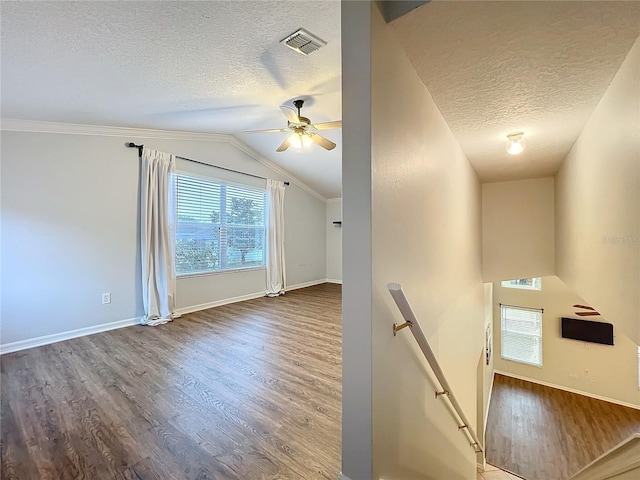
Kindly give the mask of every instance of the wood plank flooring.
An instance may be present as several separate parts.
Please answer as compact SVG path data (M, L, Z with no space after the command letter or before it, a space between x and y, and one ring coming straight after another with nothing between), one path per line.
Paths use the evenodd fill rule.
M336 479L340 469L341 413L341 286L328 284L292 291L279 298L262 298L197 312L158 327L129 327L1 356L1 479L246 479Z
M486 433L487 461L498 467L512 472L528 480L565 480L602 454L634 433L640 432L640 410L633 409L517 379L496 374L493 388Z

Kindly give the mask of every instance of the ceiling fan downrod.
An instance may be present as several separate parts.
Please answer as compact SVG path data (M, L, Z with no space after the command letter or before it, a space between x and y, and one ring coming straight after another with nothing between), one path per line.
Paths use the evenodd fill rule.
M301 117L301 113L300 111L304 103L304 100L298 99L300 100L295 100L293 103L296 108L297 108L298 112L298 117Z

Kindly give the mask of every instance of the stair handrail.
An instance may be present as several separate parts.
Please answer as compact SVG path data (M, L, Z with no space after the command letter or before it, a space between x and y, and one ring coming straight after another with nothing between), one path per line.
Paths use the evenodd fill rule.
M405 324L399 325L394 322L393 327L393 335L396 336L397 332L408 326L442 388L441 391L436 390L435 395L437 399L442 396L448 398L455 411L463 425L458 425L458 430L465 430L471 441L470 446L472 446L477 454L482 453L483 448L474 430L467 419L447 380L433 351L420 325L400 284L394 283L389 283L387 287L389 291L405 320Z

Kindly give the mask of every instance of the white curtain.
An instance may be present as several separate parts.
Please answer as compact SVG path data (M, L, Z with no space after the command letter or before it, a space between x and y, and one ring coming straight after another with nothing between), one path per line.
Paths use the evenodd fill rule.
M175 300L175 268L174 264L175 234L174 213L175 203L173 181L175 166L175 155L144 148L142 153L141 182L141 246L142 268L142 290L145 313L142 324L153 326L168 322L174 318Z
M278 296L285 293L285 265L284 242L284 201L285 187L283 182L267 179L268 210L267 255L267 281L266 296Z

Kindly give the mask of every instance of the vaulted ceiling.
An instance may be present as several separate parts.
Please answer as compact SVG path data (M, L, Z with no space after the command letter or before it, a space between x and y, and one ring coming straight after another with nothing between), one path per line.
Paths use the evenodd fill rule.
M286 120L278 106L299 98L307 99L303 113L315 123L341 119L340 42L340 2L260 1L128 1L1 2L2 58L2 117L59 122L233 134L328 198L341 195L341 130L330 130L322 133L339 145L331 152L314 145L299 155L296 150L274 153L287 134L243 135L242 130L286 127ZM327 42L327 46L307 56L297 53L279 42L301 26Z
M640 2L559 1L433 1L414 10L391 23L398 39L483 183L545 176L555 173L580 133L640 33ZM527 147L521 155L513 156L505 152L506 135L524 131Z
M278 107L300 97L306 100L303 113L315 123L341 119L340 10L339 1L229 1L201 2L169 1L49 2L1 2L2 118L232 134L328 198L341 195L341 130L326 131L326 136L339 145L330 153L314 145L309 151L274 153L287 134L246 135L243 130L279 128L287 124ZM444 1L428 2L390 24L482 181L497 181L553 174L577 137L640 32L640 2L504 1ZM326 41L329 45L305 57L280 44L280 40L301 26ZM525 131L528 147L522 155L512 157L503 150L508 132Z

